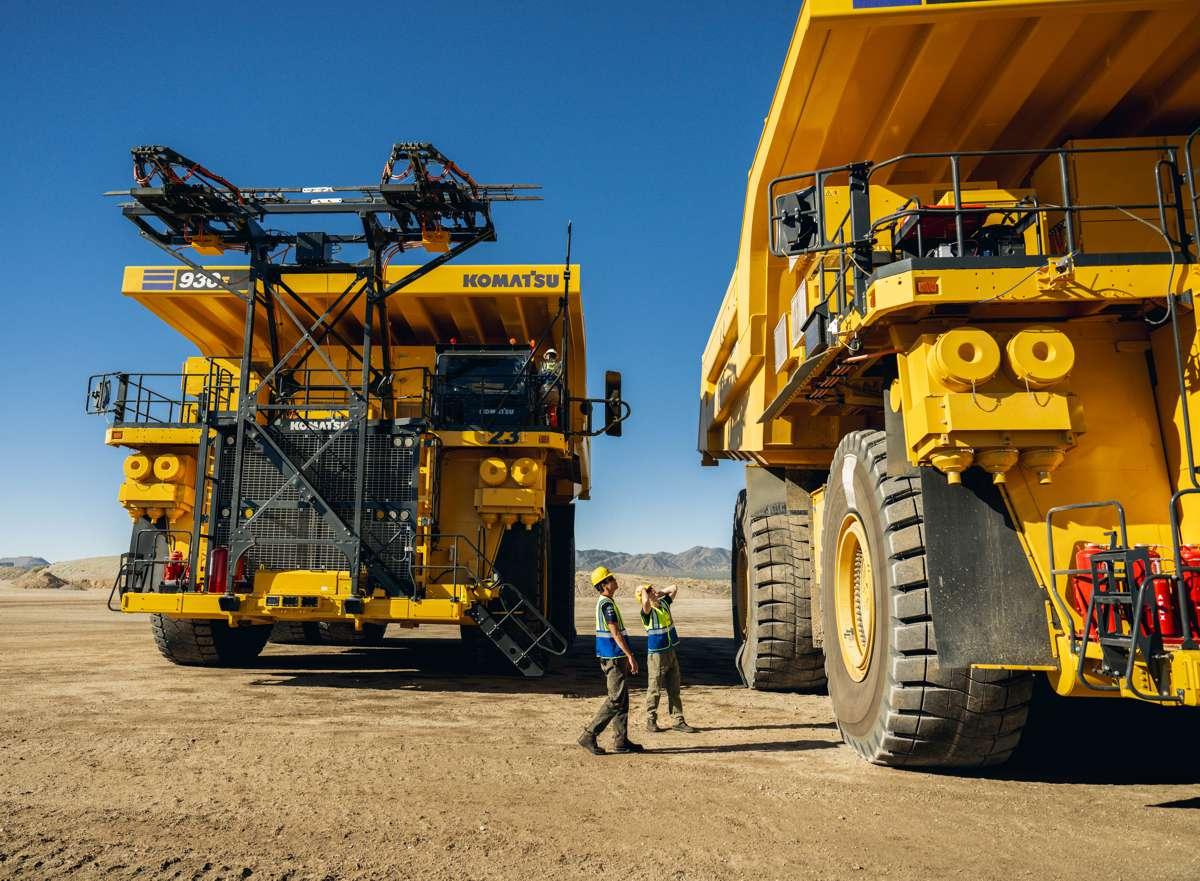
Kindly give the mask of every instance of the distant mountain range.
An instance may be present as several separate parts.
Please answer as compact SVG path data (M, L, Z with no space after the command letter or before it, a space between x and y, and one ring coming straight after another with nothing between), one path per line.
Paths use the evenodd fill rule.
M696 546L679 553L660 552L637 554L600 549L586 549L577 551L577 569L585 573L598 566L605 566L613 571L634 574L688 577L704 579L728 579L730 569L730 551L724 548ZM0 568L37 569L51 565L44 558L31 556L0 557Z
M637 554L598 549L577 550L576 557L578 571L588 571L598 566L607 566L611 571L635 574L684 576L698 578L728 578L730 569L730 551L723 548L696 546L677 554L664 552Z

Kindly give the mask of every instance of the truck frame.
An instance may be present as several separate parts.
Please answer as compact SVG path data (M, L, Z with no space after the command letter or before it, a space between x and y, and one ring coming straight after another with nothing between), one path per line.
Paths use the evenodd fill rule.
M128 197L121 210L145 238L183 265L126 268L122 289L191 341L201 351L176 374L109 372L89 378L87 409L110 418L105 443L128 449L119 499L134 523L109 607L151 615L158 648L176 664L237 665L255 658L270 638L286 642L379 642L388 625L456 624L481 665L510 664L527 676L538 676L574 639L574 500L589 497L589 438L602 432L618 436L630 407L620 399L620 374L609 373L605 399L588 399L578 266L566 265L450 266L449 262L481 242L495 241L492 203L533 199L532 185L481 185L429 143L396 143L376 187L241 188L166 146L133 148L135 188L110 194ZM244 264L202 266L184 253L189 248L206 257L243 251ZM390 265L393 258L418 248L429 255L420 265ZM605 422L593 428L592 407L602 405Z
M739 671L747 686L770 689L828 690L843 738L865 759L883 765L961 767L1002 763L1017 745L1037 675L1059 695L1120 697L1192 711L1200 705L1200 485L1194 442L1199 350L1193 299L1200 214L1195 175L1200 104L1200 8L1171 0L983 0L943 3L891 0L806 0L751 170L737 264L705 350L701 370L699 447L704 464L742 460L748 475L733 514L733 616Z

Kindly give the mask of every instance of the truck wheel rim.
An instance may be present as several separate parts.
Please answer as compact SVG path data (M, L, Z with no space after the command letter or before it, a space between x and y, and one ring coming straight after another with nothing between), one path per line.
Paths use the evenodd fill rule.
M875 602L873 574L865 531L858 517L851 513L844 520L839 532L835 561L835 614L841 658L847 672L854 681L862 681L866 676L870 666L875 629Z

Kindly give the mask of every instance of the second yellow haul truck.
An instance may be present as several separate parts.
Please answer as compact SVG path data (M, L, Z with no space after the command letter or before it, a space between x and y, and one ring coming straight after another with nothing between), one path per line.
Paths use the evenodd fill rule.
M620 374L607 373L604 399L588 399L578 267L567 265L458 265L449 262L477 243L495 240L491 203L528 198L523 185L482 185L427 143L396 144L378 186L244 189L164 146L133 150L135 184L122 213L181 265L126 268L123 289L200 349L179 374L108 373L91 377L87 407L111 418L105 442L128 450L119 498L134 524L115 590L123 612L149 614L161 654L178 664L235 665L254 659L271 636L286 641L378 642L387 625L460 624L465 642L484 662L503 661L534 677L574 638L574 501L589 497L589 437L619 433L630 408L620 398ZM420 248L428 257L421 265L389 265L393 258ZM221 265L199 266L185 250L221 259Z
M1190 0L805 0L753 163L735 270L703 355L699 444L705 463L744 461L748 478L734 513L734 621L739 669L748 686L771 689L828 689L843 739L867 760L880 764L958 767L1000 763L1012 753L1026 721L1034 677L1044 676L1063 697L1104 695L1159 704L1164 712L1195 713L1200 703L1200 484L1195 436L1200 380L1194 295L1197 276L1196 124L1200 121L1200 7Z

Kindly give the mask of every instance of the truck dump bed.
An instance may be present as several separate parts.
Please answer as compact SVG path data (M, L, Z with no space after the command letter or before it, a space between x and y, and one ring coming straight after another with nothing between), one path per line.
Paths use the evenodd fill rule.
M759 460L772 439L760 421L778 392L771 369L772 334L789 299L778 292L785 263L769 254L770 181L786 174L917 153L1057 147L1075 139L1178 135L1191 131L1200 116L1200 4L1186 0L974 0L965 3L923 0L808 0L803 5L749 174L737 264L703 355L700 449L706 456ZM1040 157L1010 156L963 160L961 182L1026 188ZM875 171L871 183L888 186L951 181L946 158L910 159ZM798 445L822 450L835 440L814 430ZM815 458L795 452L797 463Z
M859 160L881 160L899 153L1052 146L1071 138L1174 134L1193 123L1200 108L1200 74L1191 59L1200 48L1200 4L1186 0L978 0L971 2L922 2L911 0L806 0L800 15L755 161L755 170L768 175Z
M444 345L453 342L466 345L503 345L511 340L522 344L539 338L556 318L564 286L563 266L535 265L456 265L436 268L416 280L388 303L393 344L413 346ZM126 267L121 290L190 340L208 357L241 355L245 304L191 269L168 266ZM354 277L332 273L286 275L287 286L318 312L332 307L333 316L347 308L333 328L350 340L362 337L364 299L346 293ZM579 266L573 264L569 308L572 340L578 345L570 354L583 369L584 330L579 289ZM246 266L207 266L235 290L245 290L247 275ZM386 283L395 282L415 267L396 265L385 270ZM265 327L255 329L255 353L268 353ZM290 345L295 335L284 320L280 325L281 341Z

